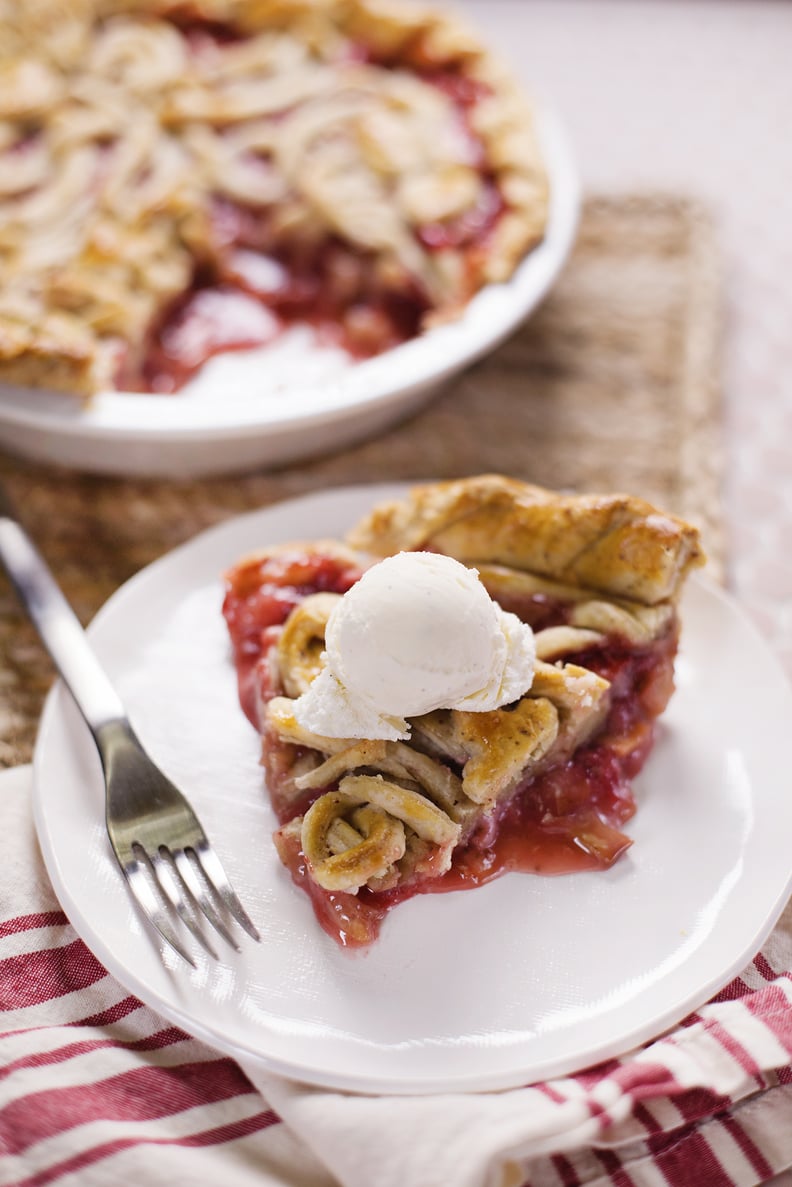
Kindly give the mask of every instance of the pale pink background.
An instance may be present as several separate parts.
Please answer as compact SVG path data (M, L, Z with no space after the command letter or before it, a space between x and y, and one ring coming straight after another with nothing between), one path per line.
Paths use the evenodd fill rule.
M717 216L725 261L724 432L729 586L792 671L792 3L764 0L457 0L457 8L472 18L530 86L551 99L563 117L575 147L585 189L609 192L651 188L687 192L709 201Z

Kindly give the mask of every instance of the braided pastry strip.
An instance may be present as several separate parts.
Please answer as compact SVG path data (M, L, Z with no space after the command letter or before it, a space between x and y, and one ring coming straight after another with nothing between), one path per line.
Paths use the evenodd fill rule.
M371 804L364 804L340 791L326 793L313 804L304 817L301 832L302 848L310 867L314 880L326 890L354 892L371 879L383 877L391 865L404 855L406 844L405 831L402 823L387 812ZM349 813L351 823L344 818Z
M496 601L509 603L514 600L527 599L537 594L564 602L569 610L569 626L620 637L635 645L640 645L650 642L665 631L674 617L674 605L667 601L654 605L645 605L641 601L623 597L598 597L589 589L584 589L504 565L480 564L476 566L483 584Z
M413 720L413 732L435 753L450 757L462 766L462 786L466 796L482 808L490 808L520 777L524 771L540 761L555 744L559 731L559 717L556 707L546 698L525 696L512 708L480 713L452 710L439 710Z
M300 791L331 785L344 775L369 768L396 779L416 781L430 799L452 817L458 818L457 813L466 800L459 777L448 768L430 757L401 742L377 740L361 742L328 758L319 766L297 778L295 782Z
M307 597L291 612L278 639L276 652L278 668L284 688L289 697L296 698L306 691L323 666L321 657L324 647L326 625L331 613L341 599L341 594L322 592Z
M315 734L298 724L294 715L292 699L287 697L274 697L267 704L265 710L265 724L270 727L281 740L299 746L305 746L328 755L336 754L355 745L357 740L349 738L336 738Z
M375 804L400 820L419 836L439 846L454 844L459 838L460 829L444 811L418 792L385 779L380 775L349 775L340 782L339 788L344 794L360 802L367 802Z
M436 871L441 874L450 865L451 853L460 836L460 828L449 816L420 793L385 779L380 775L350 775L341 780L338 790L321 795L306 813L301 828L302 848L315 880L326 889L354 892L370 881L383 878L391 866L404 855L406 847L405 826L419 837L437 846L442 856ZM334 852L334 846L345 846L340 852Z
M676 600L688 572L705 561L697 530L682 520L663 513L641 498L620 494L563 495L510 478L492 474L474 478L414 487L404 499L379 505L347 535L348 545L381 556L408 549L437 550L481 570L498 566L536 576L620 601L626 600L652 607Z
M536 771L551 751L554 759L566 755L594 731L604 718L608 707L608 682L588 670L573 664L557 666L540 661L536 665L532 688L515 706L484 713L476 713L454 710L441 710L413 720L413 732L436 754L449 756L462 766L462 788L469 800L489 809L514 787L528 771Z

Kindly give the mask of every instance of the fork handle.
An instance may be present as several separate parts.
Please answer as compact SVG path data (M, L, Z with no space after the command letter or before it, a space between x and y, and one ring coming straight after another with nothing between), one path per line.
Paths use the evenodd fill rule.
M14 507L5 491L0 487L0 559L21 602L37 630L44 645L89 727L95 735L109 722L125 718L124 707L92 650L79 620L60 589L45 561L21 524Z

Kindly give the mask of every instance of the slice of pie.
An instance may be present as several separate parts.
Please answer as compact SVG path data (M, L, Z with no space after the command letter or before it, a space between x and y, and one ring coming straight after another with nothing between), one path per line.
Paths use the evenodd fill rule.
M497 475L416 487L402 500L378 507L352 530L346 542L321 541L274 548L242 560L228 575L224 610L234 647L242 708L262 734L262 761L278 824L274 844L294 880L311 898L318 920L342 945L363 946L374 939L386 914L396 903L419 893L475 887L512 869L547 874L609 867L632 843L622 830L636 808L630 785L651 752L655 722L669 701L679 632L677 601L688 571L704 562L696 529L630 495L560 495ZM449 557L476 571L502 617L533 628L533 674L527 691L485 711L442 707L414 716L397 735L369 737L315 733L299 710L320 675L325 678L338 635L327 632L348 592L383 559L408 551ZM371 666L376 671L378 643L369 631L357 651L373 650ZM400 653L399 638L393 638L382 671Z
M396 0L27 0L0 6L0 382L90 394L104 388L169 392L178 389L215 353L267 344L290 324L311 324L321 341L342 347L355 357L373 356L458 313L479 287L506 279L544 233L549 193L530 108L509 76L457 18Z

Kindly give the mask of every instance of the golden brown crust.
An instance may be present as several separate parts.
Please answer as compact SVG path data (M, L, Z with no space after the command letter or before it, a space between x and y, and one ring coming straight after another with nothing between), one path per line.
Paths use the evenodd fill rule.
M0 313L0 383L22 387L33 386L66 392L87 398L109 380L108 356L99 347L94 337L73 320L64 315L52 314L42 320L38 327L29 327L8 319L4 320Z
M347 542L353 547L382 557L403 550L437 550L470 565L498 565L535 574L553 581L651 606L675 600L689 571L705 560L696 528L631 495L564 495L496 474L414 487L406 497L377 507L348 534Z
M511 792L528 770L537 774L546 761L561 762L600 725L609 705L607 681L575 664L548 664L538 660L532 686L516 705L483 713L454 710L439 710L414 720L413 727L423 744L442 759L452 758L462 768L462 789L469 800L487 810Z

